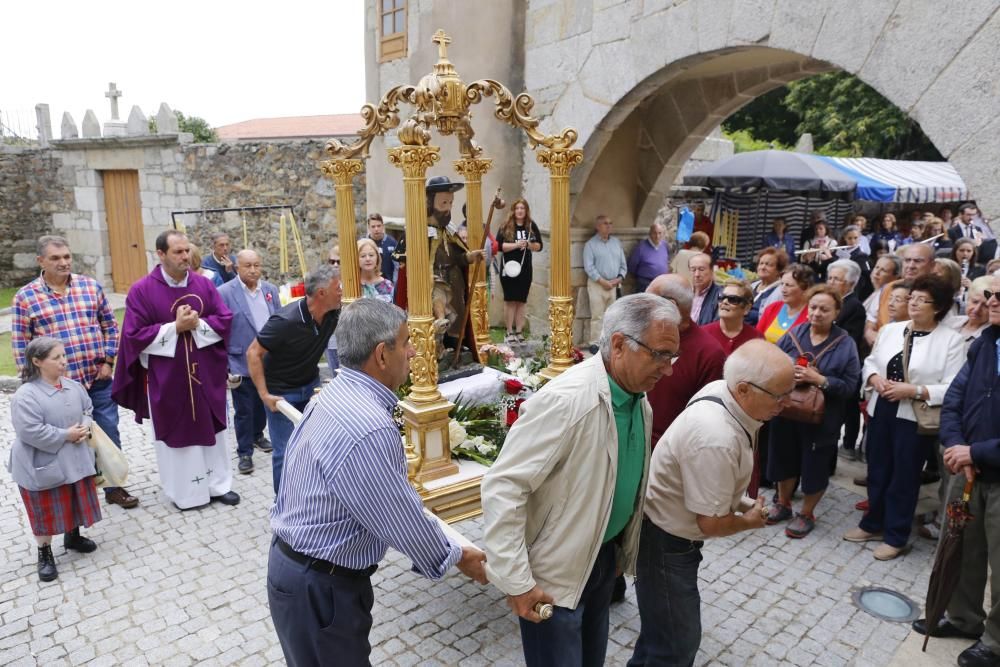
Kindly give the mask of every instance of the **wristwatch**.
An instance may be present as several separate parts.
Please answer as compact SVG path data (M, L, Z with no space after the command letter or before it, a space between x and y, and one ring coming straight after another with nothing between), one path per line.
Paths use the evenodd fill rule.
M829 387L829 381L825 378L823 382L819 387L821 390L826 391Z

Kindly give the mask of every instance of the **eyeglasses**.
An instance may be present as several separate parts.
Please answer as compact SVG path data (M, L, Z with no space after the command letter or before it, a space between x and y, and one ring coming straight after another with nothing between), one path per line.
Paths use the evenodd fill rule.
M781 402L787 398L793 391L786 392L782 394L776 394L773 392L750 381L746 383L764 393L765 393L778 402Z
M994 296L1000 301L1000 292L996 292L988 290L983 290L983 296L986 302L990 301Z
M674 365L679 357L679 353L672 352L663 350L664 351L655 350L644 342L628 334L623 333L622 335L631 340L649 352L655 363L667 364Z
M932 300L918 295L911 295L908 300L909 303L918 306L934 303Z
M737 295L721 295L720 300L731 304L739 306L743 306L747 304L748 300L744 297Z
M338 259L328 259L328 264L336 266L340 266L340 260Z

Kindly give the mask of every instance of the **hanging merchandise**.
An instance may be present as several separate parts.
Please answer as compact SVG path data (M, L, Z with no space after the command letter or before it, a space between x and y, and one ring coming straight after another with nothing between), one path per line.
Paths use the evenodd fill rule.
M676 238L679 243L688 243L693 232L694 220L694 214L689 208L685 206L680 211Z

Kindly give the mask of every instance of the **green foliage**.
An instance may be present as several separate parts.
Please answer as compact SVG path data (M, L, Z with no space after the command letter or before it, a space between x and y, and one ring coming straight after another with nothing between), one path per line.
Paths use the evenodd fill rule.
M219 143L219 138L217 132L204 119L194 116L186 117L181 111L175 111L178 121L179 131L191 133L194 137L194 143ZM155 116L151 115L148 121L149 131L154 135L157 131L157 125Z
M217 143L219 138L215 130L202 118L195 116L186 117L182 112L176 111L180 131L194 134L194 143Z
M725 121L723 128L729 136L745 130L748 138L766 143L793 145L801 134L811 133L817 154L856 157L864 156L894 159L944 160L916 123L875 90L846 71L818 75L792 83L759 97Z
M750 134L749 130L743 129L731 132L724 132L725 137L734 142L734 149L736 153L773 149L782 150L790 150L789 146L777 141L767 141L756 138Z

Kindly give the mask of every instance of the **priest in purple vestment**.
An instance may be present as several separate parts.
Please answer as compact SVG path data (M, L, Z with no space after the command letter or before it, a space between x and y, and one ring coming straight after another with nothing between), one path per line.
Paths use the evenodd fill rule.
M134 411L138 422L151 418L160 479L165 495L182 510L203 505L215 500L233 506L241 499L231 490L232 471L225 440L227 421L226 409L227 345L232 316L211 281L190 270L190 245L184 233L170 229L156 238L156 251L161 263L129 289L112 394L117 403Z

